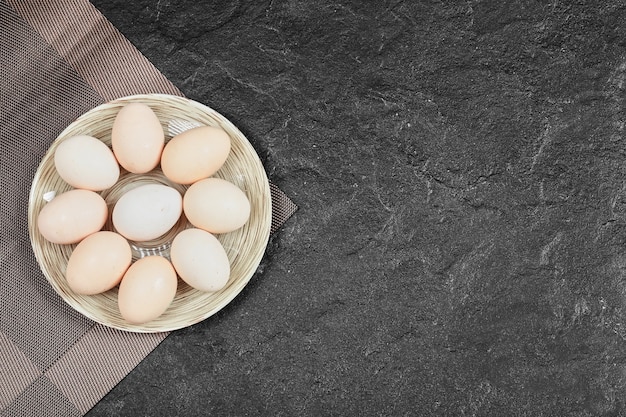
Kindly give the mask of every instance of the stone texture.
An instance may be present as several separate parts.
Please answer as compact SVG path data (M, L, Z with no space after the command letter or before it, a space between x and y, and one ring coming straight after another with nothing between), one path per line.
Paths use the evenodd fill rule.
M258 275L232 304L207 321L172 334L92 410L87 416L298 415L616 416L626 414L626 177L625 158L626 6L620 1L592 2L464 0L400 2L297 1L92 1L184 94L216 109L232 120L248 136L264 161L268 174L301 208L272 239Z

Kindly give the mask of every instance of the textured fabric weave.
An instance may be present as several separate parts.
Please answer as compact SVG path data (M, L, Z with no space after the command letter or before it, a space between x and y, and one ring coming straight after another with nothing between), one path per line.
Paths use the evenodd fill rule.
M182 94L149 61L86 0L64 0L55 2L0 0L0 186L3 194L0 203L0 387L0 416L82 416L166 337L168 333L138 334L111 329L90 321L70 308L52 289L41 272L31 249L27 224L28 196L32 180L40 160L58 134L81 114L104 102L127 95L143 93ZM273 209L272 232L276 231L298 208L276 185L270 183Z

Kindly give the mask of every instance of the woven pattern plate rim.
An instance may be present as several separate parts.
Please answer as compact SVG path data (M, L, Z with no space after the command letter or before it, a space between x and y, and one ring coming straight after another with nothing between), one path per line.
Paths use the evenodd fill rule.
M218 312L233 300L245 287L256 271L265 253L269 238L271 225L271 196L269 182L261 160L252 145L241 131L225 117L210 107L183 97L164 94L140 94L120 98L98 106L77 118L54 141L42 159L33 179L29 196L28 219L31 244L36 258L45 277L57 293L75 310L98 323L121 330L146 333L172 331L192 325L204 320ZM67 262L75 245L61 245L50 243L43 238L36 227L37 216L46 202L44 197L51 192L59 194L72 188L59 177L54 166L54 152L61 142L73 136L83 134L93 136L110 146L110 131L116 114L125 105L132 102L141 102L151 107L162 124L167 142L174 135L194 126L202 125L219 126L231 136L231 152L223 167L214 175L232 182L244 191L251 203L250 219L243 227L235 231L217 236L228 254L231 265L231 275L227 284L222 290L212 293L201 292L190 287L180 279L176 296L167 311L157 319L143 324L130 324L121 317L117 304L117 288L98 295L78 295L68 287L64 275ZM123 173L115 187L101 192L109 206L109 217L115 200L129 187L151 182L171 185L183 192L188 187L169 183L167 178L156 168L148 174L135 174ZM134 258L155 253L168 257L168 245L173 235L134 251ZM193 227L183 218L179 227ZM103 230L112 230L108 221Z

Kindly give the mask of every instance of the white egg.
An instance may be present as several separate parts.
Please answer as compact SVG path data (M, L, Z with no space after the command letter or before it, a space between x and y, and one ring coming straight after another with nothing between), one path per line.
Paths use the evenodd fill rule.
M192 228L180 232L173 240L170 251L171 262L181 279L194 288L203 291L211 292L221 290L227 283L230 276L230 265L228 257L223 247L217 238L210 233L200 229Z
M170 230L178 221L182 213L182 196L177 190L162 184L145 184L137 187L127 192L118 200L113 209L112 218L113 225L117 232L132 241L148 241L158 238Z
M67 139L60 143L55 151L54 158L55 168L62 179L75 188L97 191L101 191L111 187L117 182L120 174L120 169L117 161L113 153L105 143L96 138L85 135L78 135Z

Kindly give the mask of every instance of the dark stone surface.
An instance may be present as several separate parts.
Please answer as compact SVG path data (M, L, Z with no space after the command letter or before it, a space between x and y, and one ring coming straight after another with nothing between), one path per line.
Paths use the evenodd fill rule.
M247 1L92 0L95 5L185 94L218 110L240 127L258 149L270 176L301 208L272 240L260 271L235 302L207 321L172 334L90 412L87 416L298 415L604 416L626 415L626 143L624 139L626 78L626 5L621 1L494 1L488 0L363 2Z

